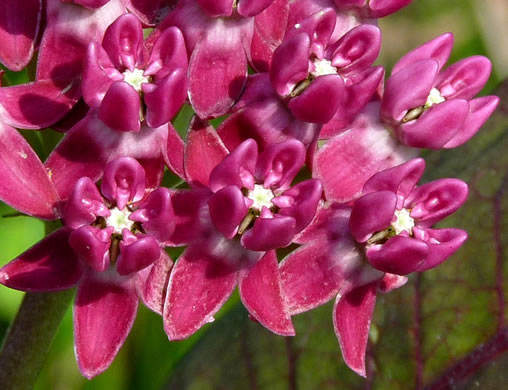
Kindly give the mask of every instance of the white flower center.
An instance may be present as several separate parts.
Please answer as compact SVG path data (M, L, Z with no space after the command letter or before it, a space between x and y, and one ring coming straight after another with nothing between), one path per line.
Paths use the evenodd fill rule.
M337 68L333 66L329 60L325 59L315 59L313 62L314 66L314 70L310 73L315 77L332 74L337 74Z
M107 226L110 226L114 228L114 233L121 234L123 229L126 228L130 231L134 223L134 222L129 219L131 212L125 207L122 211L115 207L109 210L111 214L110 216L106 218L106 222Z
M263 207L271 208L273 205L271 201L274 197L273 192L269 189L265 189L261 184L255 184L254 189L249 191L247 197L253 201L253 203L250 207L259 211L261 211Z
M412 228L415 226L414 219L410 216L410 212L404 208L399 210L396 210L394 214L396 218L396 221L392 223L392 227L393 227L397 235L404 231L408 232L411 236L412 232Z
M133 71L127 70L123 73L124 77L124 81L131 85L137 92L141 92L141 86L143 83L147 83L149 82L149 78L145 76L144 75L144 71L140 69L135 68Z
M424 106L425 110L431 107L436 104L443 103L446 99L441 95L440 91L436 88L432 88L430 92L426 102Z

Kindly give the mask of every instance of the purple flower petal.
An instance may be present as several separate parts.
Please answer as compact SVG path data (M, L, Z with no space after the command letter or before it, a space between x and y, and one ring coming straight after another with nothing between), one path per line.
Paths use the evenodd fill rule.
M101 184L101 191L103 195L111 201L116 201L116 207L121 210L129 202L137 202L143 198L145 189L145 173L143 168L133 157L120 157L108 163L105 168L103 178Z
M342 297L338 296L335 304L333 320L335 330L341 349L344 361L355 372L364 377L366 376L365 359L365 355L367 344L370 325L376 301L376 296L377 282L354 289Z
M460 229L446 228L448 229L425 229L425 230L429 237L427 243L429 248L429 252L423 264L418 269L419 273L433 268L439 265L459 249L464 244L468 237L467 232Z
M117 81L111 85L102 101L98 111L98 118L102 120L106 125L118 131L126 132L131 131L140 131L140 112L141 106L140 97L136 90L130 85L123 81ZM120 114L119 110L120 106L122 110Z
M101 229L91 226L86 225L79 228L71 233L69 237L69 246L71 247L78 258L89 266L94 270L100 272L104 271L110 266L109 250L111 243L111 239L112 229Z
M120 275L128 275L141 270L147 267L160 258L160 249L156 240L152 237L148 235L142 235L136 236L126 229L123 230L122 239L119 244L120 250L120 254L117 263L117 270Z
M218 191L209 198L208 202L210 217L214 225L226 238L231 239L236 235L239 226L247 214L248 208L245 203L244 196L239 188L235 186L227 186Z
M296 222L293 217L276 215L274 218L268 218L258 217L255 221L253 227L245 232L241 238L241 242L244 247L253 251L267 251L273 249L285 247L289 245L293 237L296 233Z
M250 268L241 271L239 277L239 289L241 300L251 315L270 331L283 336L291 336L295 334L291 319L287 309L284 295L282 290L277 258L276 257L275 251L269 251L255 264Z
M0 199L20 211L24 213L46 219L55 219L59 217L59 197L54 186L49 177L47 172L36 154L23 137L15 129L0 122L0 176Z
M237 274L236 269L228 266L225 259L216 258L205 252L201 252L198 248L189 247L178 260L171 273L163 314L164 328L170 340L180 340L189 337L205 324L213 320L213 316L220 308L228 298L236 285Z
M68 243L70 230L66 228L62 228L49 235L6 265L0 269L0 283L8 287L25 291L41 292L67 289L76 285L83 275L84 267Z
M84 376L90 379L106 370L112 362L127 337L135 318L138 304L138 299L134 290L133 286L125 284L106 282L99 279L97 274L90 272L79 286L75 303L74 314L75 351L79 369Z

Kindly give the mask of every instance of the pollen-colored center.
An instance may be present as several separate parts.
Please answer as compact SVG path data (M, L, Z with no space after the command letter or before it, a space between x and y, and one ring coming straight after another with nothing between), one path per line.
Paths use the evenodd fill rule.
M331 61L330 61L326 59L316 59L313 61L314 69L311 73L312 75L316 77L320 76L333 74L337 74L337 68L332 65Z
M273 205L271 201L274 197L273 192L269 189L264 188L261 184L255 184L253 190L248 191L247 197L253 201L253 203L250 207L259 211L261 211L264 206L270 209Z
M433 106L433 105L441 103L445 101L445 99L437 88L432 88L430 92L426 102L424 106L425 109L427 109Z
M109 210L110 212L110 216L106 218L106 225L114 228L114 233L121 234L123 229L126 228L130 231L134 223L134 222L129 219L131 212L125 207L122 211L115 207Z
M395 222L392 222L392 226L395 231L397 235L404 231L405 231L412 235L412 230L415 225L414 220L410 215L410 211L404 208L400 209L401 210L396 210L394 214L395 218Z
M133 71L127 70L123 73L124 77L124 81L126 82L134 88L137 92L141 92L141 86L143 83L147 83L149 82L149 78L145 76L144 75L144 71L140 69L135 68Z

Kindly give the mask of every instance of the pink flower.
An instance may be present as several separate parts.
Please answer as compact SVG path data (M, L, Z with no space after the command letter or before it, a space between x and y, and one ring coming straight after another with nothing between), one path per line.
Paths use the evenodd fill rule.
M416 159L409 162L376 174L364 185L362 197L355 201L352 208L335 203L319 211L314 221L295 241L303 245L288 256L281 264L281 278L290 313L295 314L310 310L336 297L333 316L335 329L345 362L359 374L365 376L365 353L370 323L375 304L377 292L387 292L404 284L408 273L425 271L438 265L460 248L467 238L466 231L451 228L433 229L432 225L454 212L464 203L467 195L467 185L458 179L444 179L417 186L425 165L423 159Z
M179 221L173 211L171 191L161 188L146 192L144 170L136 160L127 157L114 160L106 166L100 193L93 181L86 176L79 180L63 208L64 226L48 236L5 266L0 271L0 282L9 287L25 291L53 291L78 286L74 312L75 348L78 364L84 376L91 378L103 372L111 363L128 335L135 318L139 297L153 310L160 313L162 308L164 279L172 264L161 246L171 245L175 226Z

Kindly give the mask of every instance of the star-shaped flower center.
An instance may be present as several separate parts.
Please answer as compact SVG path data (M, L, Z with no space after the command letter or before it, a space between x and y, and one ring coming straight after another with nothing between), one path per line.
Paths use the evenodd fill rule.
M263 187L263 185L255 184L253 189L247 193L247 197L253 201L253 203L249 208L254 209L261 213L262 207L266 207L269 209L273 207L271 200L275 197L272 191Z
M326 59L316 59L313 61L314 69L311 73L314 77L333 74L337 74L337 68L332 65L331 61L330 61Z
M391 225L395 231L397 235L405 231L410 235L412 235L412 230L415 225L414 219L410 215L410 211L404 208L395 211L394 216L396 219Z
M440 91L436 88L432 88L430 92L426 102L424 106L425 110L431 107L436 104L443 103L446 99L441 95Z
M114 228L114 233L121 234L124 228L131 230L134 222L129 219L131 213L126 206L123 210L119 210L119 209L115 207L109 210L111 215L106 218L106 225Z
M144 76L144 71L140 69L136 68L133 71L127 70L123 73L124 77L124 81L126 82L134 88L138 93L141 92L141 87L143 83L148 83L150 79L146 76Z

